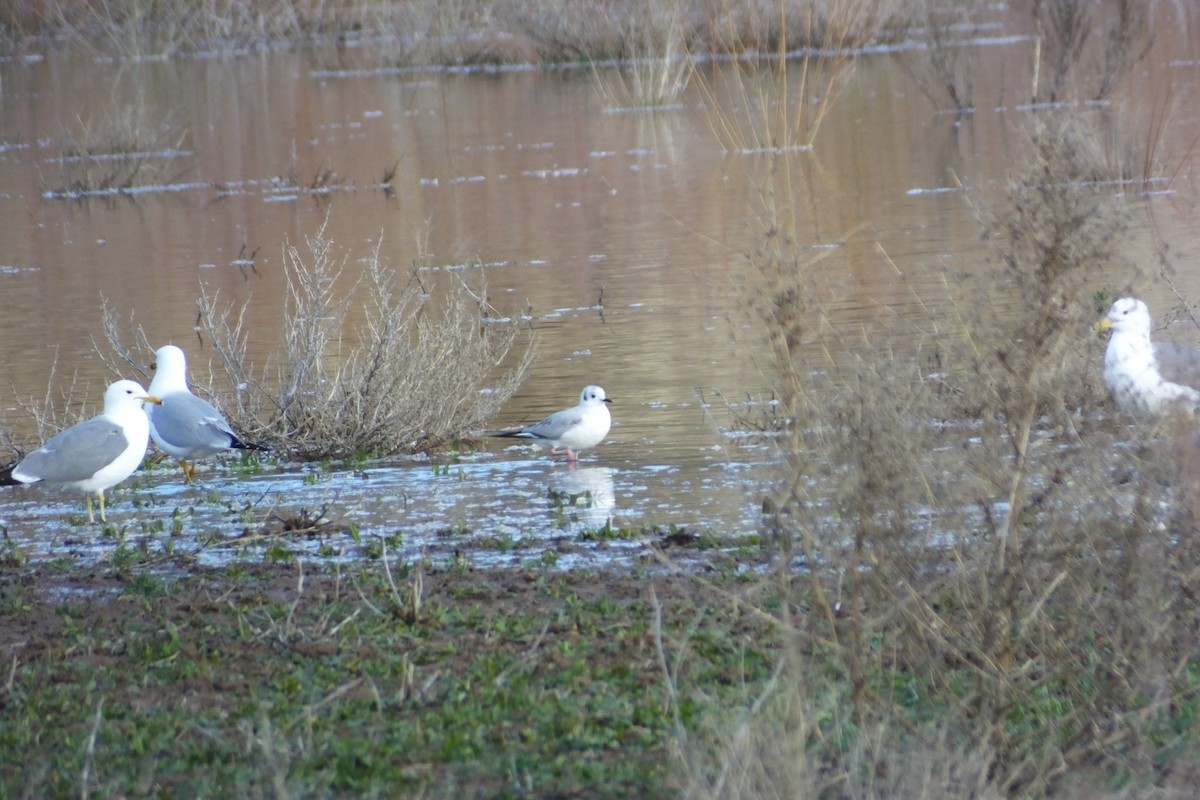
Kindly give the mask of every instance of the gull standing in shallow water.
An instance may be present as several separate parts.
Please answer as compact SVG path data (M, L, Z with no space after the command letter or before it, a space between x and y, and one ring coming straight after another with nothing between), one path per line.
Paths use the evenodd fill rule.
M1099 330L1113 330L1105 354L1104 375L1107 386L1120 407L1139 416L1157 416L1173 407L1195 412L1200 406L1200 349L1173 342L1152 342L1150 337L1151 319L1146 304L1134 298L1122 298L1114 302L1106 317L1095 324Z
M129 477L140 465L148 448L149 423L142 404L160 402L134 381L122 380L111 384L105 392L103 413L64 430L27 456L0 478L0 484L7 485L41 483L86 493L89 522L94 522L91 499L92 493L98 496L101 521L106 522L104 491Z
M161 450L179 460L188 483L192 481L196 469L186 460L201 458L229 449L262 450L260 446L245 442L236 435L222 414L211 404L193 394L188 387L186 375L186 357L181 349L173 345L165 345L156 351L155 375L150 385L150 393L161 400L161 404L145 409L150 423L150 435Z
M579 452L596 446L604 439L610 429L611 417L607 404L611 403L603 388L595 385L588 385L581 391L580 402L577 406L556 412L538 422L523 428L492 433L493 437L506 437L527 439L539 444L548 445L552 455L566 455L568 463L577 463Z

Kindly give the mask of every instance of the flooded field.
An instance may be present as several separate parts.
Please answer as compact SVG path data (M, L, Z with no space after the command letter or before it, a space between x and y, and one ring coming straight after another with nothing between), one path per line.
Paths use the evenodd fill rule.
M196 57L143 63L99 63L85 55L14 57L0 63L0 360L0 423L24 447L37 441L26 403L96 403L112 375L100 361L102 304L144 331L153 346L173 341L188 351L194 373L208 375L210 355L195 326L201 289L247 307L248 353L255 363L277 362L286 289L282 248L324 229L350 266L375 251L402 270L417 263L432 285L458 278L485 290L499 313L526 319L538 346L532 375L492 425L520 425L572 404L583 384L600 383L614 400L612 432L574 468L485 437L478 452L349 467L310 464L208 465L196 486L184 486L175 467L155 467L115 490L110 517L132 542L193 550L216 561L261 545L227 542L321 515L312 536L291 536L287 547L352 559L383 542L399 552L469 553L471 560L624 558L644 549L618 532L687 530L752 535L759 525L761 481L773 457L772 443L737 431L727 407L770 398L774 378L746 297L769 209L786 206L797 221L797 259L815 258L832 295L820 324L834 331L865 332L886 317L897 358L912 358L956 329L941 313L948 305L947 277L985 265L980 214L1003 194L1033 118L1055 110L1027 105L1032 37L999 19L962 35L973 62L971 113L951 115L921 65L922 46L902 43L859 55L836 83L810 147L775 150L754 131L773 111L822 102L796 64L764 91L744 64L703 64L677 103L655 110L619 103L619 69L397 70L372 47ZM1131 232L1127 272L1095 275L1096 291L1135 290L1154 307L1200 295L1193 169L1200 61L1186 33L1160 20L1153 48L1124 89L1135 109L1122 147L1138 178L1123 192L1155 223ZM76 498L33 489L0 494L0 519L9 537L38 558L72 551L102 557L114 542L72 522L82 509ZM861 338L843 334L813 346L832 365ZM1167 243L1173 262L1165 270L1146 259L1152 241ZM780 158L803 180L780 186L771 176Z

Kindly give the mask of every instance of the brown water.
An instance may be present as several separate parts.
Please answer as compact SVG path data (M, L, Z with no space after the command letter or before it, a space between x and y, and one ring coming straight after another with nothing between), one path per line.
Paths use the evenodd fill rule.
M748 127L756 101L806 103L797 63L781 98L770 83L737 83L744 66L708 66L678 104L658 112L612 107L613 71L404 72L384 67L386 56L369 48L205 57L132 64L99 63L86 56L57 55L0 61L0 359L0 398L41 397L51 381L97 400L111 377L96 357L102 297L159 343L180 343L200 369L207 359L195 332L195 302L202 285L233 304L249 300L250 355L259 362L277 349L284 290L281 250L321 227L354 261L379 245L383 259L402 267L420 259L440 272L481 273L500 312L530 315L539 340L539 358L530 379L494 424L528 421L575 402L584 383L600 383L615 400L613 433L573 471L498 443L456 468L457 479L434 475L428 464L378 468L365 489L361 474L321 474L314 483L299 466L246 477L217 470L203 488L182 488L173 472L150 474L136 496L153 498L136 511L118 498L114 515L145 531L170 508L188 508L193 529L228 536L265 519L285 495L289 509L300 490L365 531L461 530L518 537L545 526L668 525L751 531L755 525L753 478L771 447L725 434L726 417L700 400L761 394L770 383L746 348L755 327L738 296L760 229L762 186L776 185L775 202L794 208L800 242L836 287L824 324L851 331L883 315L911 321L899 351L912 353L947 330L936 315L946 302L945 273L977 266L985 256L975 209L999 197L1027 142L1023 130L1040 110L1026 107L1033 47L1026 31L1004 21L966 33L976 111L962 118L941 112L920 78L920 46L863 54L841 83L811 150L786 153L795 181L784 188L765 180L768 153L733 152L713 128L724 118ZM1200 55L1194 32L1162 15L1153 48L1115 100L1134 142L1154 140L1156 184L1129 186L1129 202L1143 201L1157 227L1133 232L1128 274L1096 276L1096 289L1133 289L1155 307L1170 304L1173 292L1147 258L1151 233L1170 248L1176 286L1188 297L1200 296L1194 203ZM42 531L77 505L30 490L0 497L0 517L13 533ZM137 192L78 196L71 181L128 165L131 146L140 167ZM0 422L21 439L33 435L27 412L0 400ZM591 491L592 505L565 518L548 494ZM81 148L111 156L105 160L71 158ZM1144 146L1127 148L1139 177Z

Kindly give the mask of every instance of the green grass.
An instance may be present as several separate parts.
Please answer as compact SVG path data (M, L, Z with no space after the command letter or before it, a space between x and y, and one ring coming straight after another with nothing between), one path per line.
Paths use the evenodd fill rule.
M301 587L291 565L243 566L224 572L201 572L182 579L126 571L127 557L116 569L83 576L89 589L55 601L45 586L31 592L25 581L37 581L36 568L7 570L0 582L0 608L10 630L37 624L38 643L4 641L14 670L0 707L0 796L79 794L84 783L102 796L229 796L233 786L255 794L364 796L428 792L433 796L539 796L581 792L593 797L669 796L671 717L653 652L646 602L633 591L616 600L605 595L600 581L499 572L489 576L429 575L420 615L405 623L387 581L369 567L352 575L306 575ZM711 657L724 660L730 651L717 647Z
M776 705L804 701L813 727L798 755L843 770L873 733L852 720L849 677L821 636L795 638L801 628L816 633L802 581L784 585L716 569L699 578L642 570L628 574L544 569L476 570L394 563L390 578L379 560L345 571L286 562L243 563L227 568L150 571L128 550L99 568L9 564L0 575L0 650L5 662L0 701L0 796L253 797L257 796L680 797L689 773L681 759L729 742L737 725L756 716L767 732L790 719ZM915 673L886 657L898 644L882 636L871 647L878 655L865 672L868 691L889 701L899 729L925 735L956 714L978 678L968 663L937 677ZM1045 686L1012 710L1006 735L1053 747L1059 723L1106 690L1082 677L1076 682ZM1143 731L1164 764L1196 745L1200 659L1194 655L1180 675L1185 701L1160 710ZM1087 658L1104 659L1102 640L1078 643ZM715 776L722 759L691 766L693 775Z

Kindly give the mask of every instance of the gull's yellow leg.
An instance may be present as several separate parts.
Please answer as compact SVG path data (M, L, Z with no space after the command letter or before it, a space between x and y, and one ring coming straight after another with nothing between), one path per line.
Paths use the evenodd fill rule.
M87 508L89 517L89 524L94 523L93 509L92 504L92 498L89 493L85 498Z
M183 469L185 476L185 482L189 484L193 482L195 472L195 468L183 459L180 459L180 463Z

